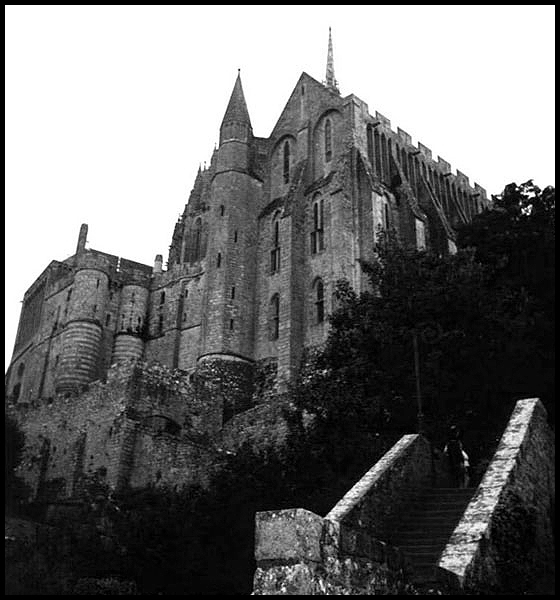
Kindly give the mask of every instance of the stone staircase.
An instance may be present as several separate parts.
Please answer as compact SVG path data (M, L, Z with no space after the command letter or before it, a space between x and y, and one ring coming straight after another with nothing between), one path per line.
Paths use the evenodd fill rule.
M410 508L408 515L402 520L392 537L391 543L401 549L410 562L414 572L413 583L428 586L436 583L435 566L447 542L465 510L468 503L472 497L476 488L427 488Z

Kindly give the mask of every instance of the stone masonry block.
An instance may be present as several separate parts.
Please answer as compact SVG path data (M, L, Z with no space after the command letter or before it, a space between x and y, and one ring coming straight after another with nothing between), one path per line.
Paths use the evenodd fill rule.
M258 512L256 516L255 551L255 557L257 561L272 560L287 562L306 560L317 562L321 560L320 544L323 527L323 518L307 510L299 508L276 511L270 511Z

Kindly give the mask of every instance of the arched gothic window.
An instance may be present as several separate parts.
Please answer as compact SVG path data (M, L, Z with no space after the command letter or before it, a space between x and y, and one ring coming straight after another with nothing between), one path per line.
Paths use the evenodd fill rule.
M187 321L187 301L189 292L188 289L185 289L183 294L182 303L182 308L183 312L182 317L183 322Z
M386 137L382 132L381 137L381 177L382 181L387 182L389 181L388 155L387 150L387 141Z
M409 182L410 183L412 188L415 189L416 187L416 180L414 166L414 161L413 157L409 153L407 160L408 164L408 168Z
M315 308L315 323L318 324L323 323L325 314L324 307L324 285L321 279L319 277L315 282L314 286Z
M202 223L200 218L196 218L193 235L193 251L192 260L195 261L199 260L201 257L201 249L202 227Z
M405 177L409 178L408 159L408 155L405 149L403 147L401 150L401 159L402 167Z
M324 199L318 195L314 199L312 210L313 222L313 228L311 232L311 253L314 254L324 250L324 222L323 218L324 206Z
M270 258L271 256L270 269L271 273L277 273L280 269L280 254L279 231L279 222L280 214L276 213L273 218L272 225L271 238L271 245Z
M375 169L377 177L382 178L382 170L381 153L381 149L380 138L379 133L375 129L374 136L374 145L375 165Z
M285 184L289 182L290 178L290 148L289 143L286 139L283 146L283 179Z
M374 169L374 161L373 138L373 134L371 125L368 125L366 130L367 138L367 153L370 164Z
M280 301L279 294L274 294L271 299L270 304L269 332L270 340L277 340L279 336L279 315Z
M325 152L325 161L327 162L331 161L332 157L332 127L330 119L326 119L325 124L324 136Z
M388 231L391 225L391 213L389 203L386 197L384 197L383 200L383 212L382 216L383 224L383 230Z

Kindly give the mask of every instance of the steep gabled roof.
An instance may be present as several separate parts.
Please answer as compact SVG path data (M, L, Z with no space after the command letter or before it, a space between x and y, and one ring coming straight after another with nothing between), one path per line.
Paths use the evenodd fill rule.
M337 92L329 88L312 77L305 72L302 72L285 106L270 135L270 139L275 137L278 133L286 128L296 130L299 128L300 120L300 108L299 100L301 92L301 84L305 83L306 89L306 95L313 91L315 98L315 102L310 112L318 114L324 110L335 107L342 108L343 100Z

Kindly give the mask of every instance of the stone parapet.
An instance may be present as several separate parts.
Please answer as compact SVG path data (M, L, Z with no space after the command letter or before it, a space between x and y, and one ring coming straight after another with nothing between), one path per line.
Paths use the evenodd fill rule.
M398 594L406 591L406 565L399 550L371 537L319 516L303 508L285 510L258 512L256 518L255 555L257 566L254 578L254 595L351 595Z
M434 475L431 449L428 441L418 433L404 436L361 478L333 508L326 518L357 530L367 532L379 539L388 540L395 520L399 518L402 511L419 492L432 484Z
M440 579L462 590L499 589L509 585L507 579L520 575L512 565L545 565L554 554L552 526L554 499L554 450L552 434L547 424L546 412L539 399L526 399L518 401L495 454L476 492L443 552L438 564ZM509 564L509 570L504 572L504 566ZM512 548L516 555L510 556ZM518 535L524 531L523 539Z

